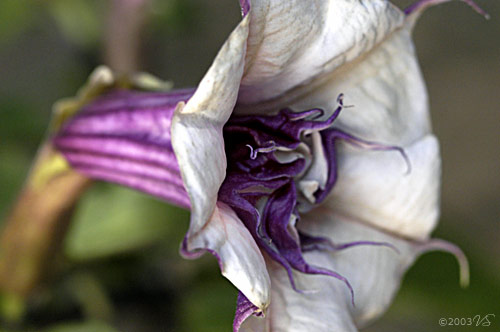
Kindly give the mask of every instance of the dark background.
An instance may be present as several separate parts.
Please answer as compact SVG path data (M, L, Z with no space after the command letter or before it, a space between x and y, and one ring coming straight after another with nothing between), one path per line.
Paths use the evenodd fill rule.
M420 61L428 86L435 134L440 138L443 159L442 216L434 235L455 242L465 251L471 263L471 286L463 291L458 285L458 267L452 256L440 252L423 255L407 274L401 290L389 312L366 331L497 331L500 327L500 113L500 1L477 1L491 16L489 22L459 1L432 8L421 18L414 34ZM16 305L0 298L0 313L5 323L3 331L160 331L230 331L237 291L220 274L214 258L206 257L196 261L186 261L178 256L178 246L188 226L188 213L170 207L149 197L113 185L98 184L87 193L79 207L64 246L63 258L53 274L52 283L40 290L29 303L23 316ZM51 105L60 98L74 95L94 67L103 62L102 45L108 6L107 1L87 0L50 0L46 1L2 0L0 4L0 218L4 218L23 181L50 119ZM196 85L207 69L220 46L240 18L238 2L234 0L153 0L153 11L146 24L141 42L141 68L164 79L172 80L177 88ZM439 327L438 318L466 318L493 313L492 327ZM404 9L412 1L400 0L395 3Z

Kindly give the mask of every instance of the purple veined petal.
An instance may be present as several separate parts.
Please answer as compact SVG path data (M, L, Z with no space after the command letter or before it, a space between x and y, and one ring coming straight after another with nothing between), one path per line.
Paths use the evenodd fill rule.
M452 0L419 0L414 3L405 9L404 12L407 15L420 15L426 8L437 5L443 3L451 1ZM472 0L460 0L469 5L475 11L479 14L488 19L490 18L489 14L481 8Z
M190 90L168 93L153 93L119 90L100 97L85 107L65 124L57 135L53 138L54 146L62 153L73 168L92 178L116 183L142 191L184 208L190 208L190 202L181 177L178 163L172 148L170 130L172 118L176 103L189 98Z
M293 256L299 248L297 240L292 237L288 230L288 225L293 213L295 210L295 206L297 199L294 181L289 181L287 184L273 192L266 203L262 216L267 232L272 239L274 244L286 258L289 253Z
M101 180L118 184L143 192L183 208L190 209L190 202L184 187L180 187L167 182L126 173L121 173L114 170L93 167L89 167L85 165L73 165L76 170L89 177L94 179Z
M98 155L106 155L118 158L133 160L144 163L162 167L179 172L179 167L176 160L173 156L173 151L167 147L158 144L150 143L140 140L120 137L108 136L99 136L77 135L58 135L54 141L58 148L62 151L68 150L75 151L85 151L86 153Z
M87 113L80 113L63 128L63 135L91 135L125 137L133 139L142 140L149 144L155 143L169 147L171 150L171 135L170 130L172 117L175 105L174 106L160 107L143 109L123 108L115 109L107 111Z
M233 332L238 332L242 324L246 319L252 315L259 317L263 315L262 311L258 310L260 309L254 305L239 291L237 299L237 306L233 323Z
M250 168L234 167L234 163L229 162L228 172L225 180L219 191L219 199L232 207L250 231L257 243L262 248L268 253L270 257L277 261L286 269L291 281L293 289L297 289L293 280L292 268L272 242L272 240L267 233L267 230L261 221L260 215L256 208L257 201L261 198L269 195L269 190L265 191L260 190L257 188L266 188L274 190L281 187L290 181L290 177L287 172L298 173L304 168L304 162L301 158L287 165L282 165L272 160L268 160L263 154L254 160L243 145L243 156L246 156ZM229 160L240 160L237 155L228 154ZM234 141L230 138L225 141Z
M163 181L183 189L183 183L179 176L179 172L178 169L170 169L168 168L146 163L140 160L139 161L108 155L104 155L93 153L88 153L85 151L77 151L65 150L64 155L73 167L85 167L108 170L110 172L116 171L123 174L127 174L147 178L154 180Z

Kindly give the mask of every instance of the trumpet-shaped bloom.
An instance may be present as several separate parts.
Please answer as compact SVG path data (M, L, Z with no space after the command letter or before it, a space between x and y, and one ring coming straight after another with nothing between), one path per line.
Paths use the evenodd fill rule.
M90 176L135 188L191 210L191 223L180 250L186 257L195 257L207 251L216 256L222 272L240 291L234 326L234 331L355 331L383 313L390 303L406 270L424 250L443 249L462 255L457 248L442 241L428 239L439 215L440 160L438 142L431 130L426 90L411 41L411 29L424 8L441 0L421 0L404 12L385 0L240 0L243 18L222 47L210 68L196 89L167 92L111 91L86 106L64 126L55 139L55 144L74 168Z

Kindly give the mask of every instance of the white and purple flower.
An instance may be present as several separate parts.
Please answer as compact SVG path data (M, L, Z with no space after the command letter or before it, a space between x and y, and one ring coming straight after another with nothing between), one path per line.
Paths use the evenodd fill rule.
M244 18L222 47L213 64L196 89L166 92L146 92L114 89L90 103L64 125L54 140L56 146L75 169L93 178L114 182L146 192L174 204L191 210L191 224L180 250L186 257L196 257L208 251L216 256L222 272L240 291L233 331L356 331L384 312L399 287L402 276L419 254L428 249L443 249L456 253L464 264L463 277L467 279L466 262L458 248L443 241L428 239L438 220L439 207L440 161L438 143L431 130L426 91L411 42L411 29L424 8L444 0L421 0L403 12L385 0L240 0Z

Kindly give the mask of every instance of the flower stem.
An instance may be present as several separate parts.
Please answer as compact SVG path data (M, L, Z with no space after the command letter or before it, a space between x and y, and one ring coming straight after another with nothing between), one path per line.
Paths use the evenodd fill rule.
M45 143L42 147L25 185L20 194L16 203L6 221L0 240L0 290L6 294L16 295L24 298L30 294L44 277L46 269L52 262L54 256L60 246L76 203L83 192L90 183L90 180L71 170L49 143Z

